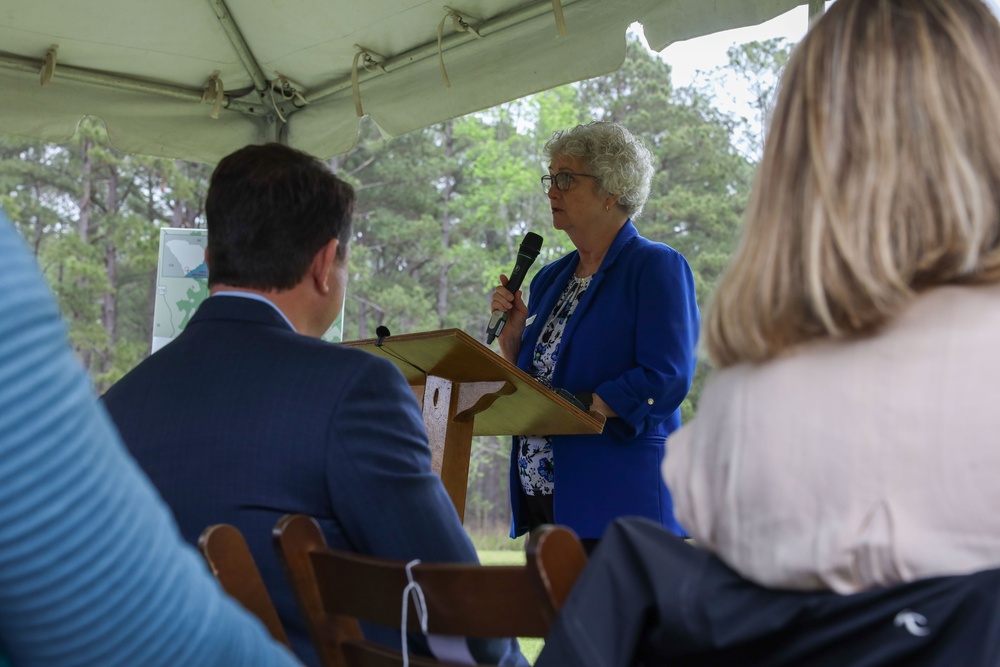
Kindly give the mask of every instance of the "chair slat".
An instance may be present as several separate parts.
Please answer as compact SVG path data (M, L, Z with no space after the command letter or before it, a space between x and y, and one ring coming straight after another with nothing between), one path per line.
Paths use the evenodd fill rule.
M286 646L290 646L288 638L244 537L236 527L226 524L216 524L206 528L199 537L198 547L223 590L259 619L274 639Z
M534 530L527 544L527 563L523 566L485 566L469 564L417 563L409 570L421 589L427 606L429 634L493 638L546 636L558 610L587 560L577 536L566 527L547 526ZM403 593L408 583L406 562L362 555L328 548L316 521L303 515L288 515L280 520L274 530L275 544L326 667L397 667L403 663L399 651L373 644L354 635L360 621L399 628ZM410 665L448 667L434 659L411 656ZM419 618L411 600L407 626L412 631L420 631Z

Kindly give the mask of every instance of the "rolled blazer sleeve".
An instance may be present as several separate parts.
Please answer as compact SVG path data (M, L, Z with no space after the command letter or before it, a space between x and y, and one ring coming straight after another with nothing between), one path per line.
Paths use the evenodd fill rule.
M697 343L700 321L692 272L683 256L662 245L640 257L629 289L634 290L635 316L634 367L614 378L601 383L594 390L621 418L608 420L604 431L616 439L629 439L668 419L680 406L689 390L696 360L694 352Z

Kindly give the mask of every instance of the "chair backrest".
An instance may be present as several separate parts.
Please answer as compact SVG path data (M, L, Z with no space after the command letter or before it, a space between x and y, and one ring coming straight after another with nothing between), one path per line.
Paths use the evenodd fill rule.
M428 634L493 638L545 636L571 587L587 560L577 536L564 526L545 526L532 533L527 543L527 563L522 566L484 566L468 564L419 563L410 568L411 575L422 591L427 611ZM386 667L403 664L401 653L363 641L357 622L361 621L400 628L403 593L408 584L407 562L360 555L327 548L316 521L303 515L288 515L279 521L274 532L275 543L319 653L327 667ZM410 631L420 632L419 616L411 598L406 624ZM410 665L443 665L435 660L410 656Z
M236 527L226 524L216 524L206 528L199 537L198 547L213 574L226 592L260 620L274 639L286 646L290 646L289 641L248 546L243 536Z

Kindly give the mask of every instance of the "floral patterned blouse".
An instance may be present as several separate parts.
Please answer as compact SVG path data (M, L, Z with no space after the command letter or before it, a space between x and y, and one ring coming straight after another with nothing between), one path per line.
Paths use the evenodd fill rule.
M533 356L533 375L546 386L551 387L551 378L558 356L562 336L569 318L575 310L583 294L590 285L592 277L580 278L573 276L560 296L535 344ZM518 449L518 467L521 484L526 495L552 495L554 490L554 471L551 436L541 435L523 435L515 437L515 445Z

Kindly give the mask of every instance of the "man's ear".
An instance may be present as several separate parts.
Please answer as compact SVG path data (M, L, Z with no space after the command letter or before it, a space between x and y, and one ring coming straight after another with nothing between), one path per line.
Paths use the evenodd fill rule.
M317 290L322 294L328 294L331 288L330 284L331 268L336 259L336 255L339 245L339 239L332 239L317 252L310 267L310 276Z

